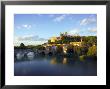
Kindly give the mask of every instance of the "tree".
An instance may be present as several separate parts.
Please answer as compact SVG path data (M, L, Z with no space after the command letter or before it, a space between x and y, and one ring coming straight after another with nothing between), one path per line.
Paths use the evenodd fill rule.
M69 33L65 32L65 36L69 35L67 34Z
M20 47L21 49L25 49L26 48L24 44L22 43L21 42Z
M81 44L83 48L84 47L87 46L87 43L83 41Z
M48 40L48 43L51 44L51 40Z
M61 38L63 35L64 34L60 32L60 33Z
M97 56L97 47L95 45L91 47L89 47L87 54L89 56Z

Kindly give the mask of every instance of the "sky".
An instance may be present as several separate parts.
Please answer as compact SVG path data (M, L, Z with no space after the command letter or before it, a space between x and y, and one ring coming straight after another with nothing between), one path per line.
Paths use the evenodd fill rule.
M14 17L14 45L19 47L20 43L24 43L26 45L37 45L42 44L48 41L49 38L57 36L57 38L60 34L60 32L68 32L69 35L73 35L77 34L81 36L96 36L97 34L97 15L95 14L15 14Z

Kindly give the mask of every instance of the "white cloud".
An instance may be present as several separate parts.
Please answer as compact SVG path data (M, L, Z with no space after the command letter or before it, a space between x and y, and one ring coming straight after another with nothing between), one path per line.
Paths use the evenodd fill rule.
M27 46L28 45L40 45L47 42L48 41L14 41L14 46L20 46L21 43L25 43L23 44Z
M42 38L38 37L40 36L34 35L29 35L25 36L15 37L15 41L46 41L48 39Z
M40 36L34 35L28 35L24 36L15 36L14 39L14 44L15 46L19 46L21 44L19 43L24 43L26 45L37 45L42 44L48 41L48 39L42 38L38 37Z
M26 24L22 25L23 28L30 29L32 26L28 24Z
M27 28L29 26L26 24L24 25L22 25L22 27Z
M91 15L92 16L90 16L87 18L82 19L80 23L80 25L85 25L89 24L94 23L96 22L96 18L95 17Z
M66 15L61 15L55 18L54 19L53 21L58 22L60 22L65 19Z
M68 34L71 35L79 35L80 30L78 29L73 29L69 31Z
M19 29L23 29L22 28L28 29L32 28L32 25L28 24L24 24L22 25L20 27L20 25L15 28Z

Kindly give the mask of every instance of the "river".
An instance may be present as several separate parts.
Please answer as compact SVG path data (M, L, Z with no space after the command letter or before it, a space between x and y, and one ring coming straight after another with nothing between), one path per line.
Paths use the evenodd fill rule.
M17 76L97 76L97 60L91 59L89 59L91 58L82 60L75 58L60 57L50 56L52 57L46 56L42 57L38 57L30 58L26 59L28 58L23 58L22 60L16 61L14 63L14 75Z

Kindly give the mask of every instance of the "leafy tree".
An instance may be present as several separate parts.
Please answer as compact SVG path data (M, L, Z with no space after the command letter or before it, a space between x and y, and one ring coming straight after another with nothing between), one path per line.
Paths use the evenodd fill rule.
M89 47L87 54L89 56L97 56L97 47L95 45L91 47Z
M22 43L21 42L20 47L21 49L25 49L27 47Z
M88 45L87 44L87 43L83 41L81 44L83 47Z
M48 40L49 45L51 42L51 40Z
M66 31L65 33L66 37L68 34Z
M38 45L35 47L39 50L44 50L45 49L42 45Z
M61 38L63 35L64 34L60 32L60 33Z

